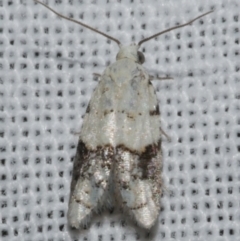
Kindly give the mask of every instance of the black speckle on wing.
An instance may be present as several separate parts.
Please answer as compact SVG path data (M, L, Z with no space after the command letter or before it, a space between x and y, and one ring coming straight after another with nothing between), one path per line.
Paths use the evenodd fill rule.
M159 106L158 104L155 109L156 110L152 110L148 113L151 115L149 116L160 115L160 111Z
M91 109L90 105L89 103L85 113L90 113Z

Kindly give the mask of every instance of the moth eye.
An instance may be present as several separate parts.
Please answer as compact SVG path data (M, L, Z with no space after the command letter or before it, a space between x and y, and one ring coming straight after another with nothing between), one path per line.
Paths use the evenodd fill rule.
M141 65L142 64L145 62L145 58L142 52L138 51L138 61Z

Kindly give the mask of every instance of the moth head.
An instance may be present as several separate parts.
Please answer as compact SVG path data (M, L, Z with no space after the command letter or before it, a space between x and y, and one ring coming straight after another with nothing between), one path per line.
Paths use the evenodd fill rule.
M142 52L138 51L139 47L138 45L134 44L133 44L129 46L120 46L120 49L116 57L116 60L124 59L125 58L130 59L140 64L143 64L145 60L145 58Z

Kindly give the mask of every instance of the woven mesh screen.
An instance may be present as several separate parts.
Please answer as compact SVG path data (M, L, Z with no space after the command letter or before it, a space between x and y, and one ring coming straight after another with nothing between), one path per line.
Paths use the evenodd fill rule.
M180 0L142 1L131 0L115 1L51 0L44 2L63 14L85 22L128 44L175 25L186 22L214 8L213 13L187 27L173 31L143 44L140 50L144 52L146 60L144 65L151 75L171 76L173 80L153 81L161 109L162 128L171 139L169 143L165 137L162 144L164 166L163 171L165 190L162 200L162 207L157 225L149 232L137 227L127 216L116 210L111 214L107 211L92 217L90 228L74 231L69 228L66 216L68 204L72 165L78 140L77 132L80 130L83 116L94 89L98 82L93 73L102 73L107 65L114 62L118 46L105 38L75 24L59 18L42 6L30 0L0 0L0 189L0 241L18 241L113 240L203 240L240 240L240 234L240 68L239 45L240 37L239 0L227 0L194 1Z

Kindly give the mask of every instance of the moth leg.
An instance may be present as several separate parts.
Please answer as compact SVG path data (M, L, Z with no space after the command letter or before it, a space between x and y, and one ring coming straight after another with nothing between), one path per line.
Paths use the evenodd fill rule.
M166 134L162 128L160 128L161 133L166 137L169 142L171 141L171 138Z
M166 77L162 77L150 75L150 81L155 80L173 80L174 78L167 76Z
M122 202L122 207L135 219L139 226L144 228L149 229L153 226L157 219L159 214L160 206L160 199L162 191L162 187L161 170L162 166L161 161L162 157L159 149L159 145L151 145L141 154L137 154L128 150L125 148L121 147L117 149L116 160L116 169L114 173L117 188L116 188Z
M78 136L79 136L81 132L80 131L76 132L78 131L72 131L71 134Z
M98 73L93 73L93 76L97 78L100 78L102 75Z
M86 147L82 141L79 141L76 157L74 164L73 171L73 175L71 187L71 192L69 204L68 217L69 224L73 227L78 228L87 224L92 213L102 206L102 202L103 204L104 195L109 186L109 179L111 167L111 161L110 156L112 152L110 148L100 148L95 151L89 151Z

